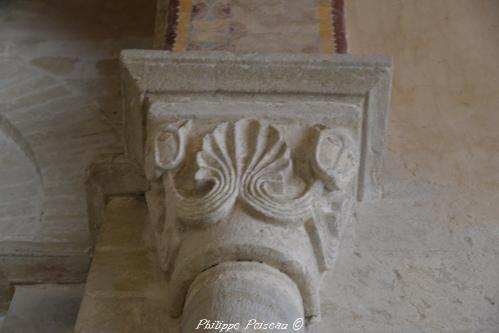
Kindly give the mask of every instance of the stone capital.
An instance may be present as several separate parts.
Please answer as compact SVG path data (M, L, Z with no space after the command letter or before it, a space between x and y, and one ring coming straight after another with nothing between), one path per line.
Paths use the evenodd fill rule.
M141 165L150 184L147 198L152 234L159 259L169 285L170 317L180 322L181 332L194 332L197 323L204 318L228 322L247 321L253 318L268 322L291 322L299 317L304 319L303 333L320 317L320 284L322 275L335 264L343 229L351 216L357 200L379 197L382 187L380 176L385 142L387 111L391 79L391 64L385 57L331 56L202 54L192 53L178 54L153 51L126 51L122 55L128 153L131 159ZM257 296L264 291L268 296Z

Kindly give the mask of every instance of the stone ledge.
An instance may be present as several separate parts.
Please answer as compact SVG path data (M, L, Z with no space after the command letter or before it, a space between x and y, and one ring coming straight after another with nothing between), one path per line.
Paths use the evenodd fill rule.
M147 210L144 200L136 198L113 198L105 208L104 224L100 230L96 245L94 258L89 274L76 326L75 332L82 333L107 332L163 332L168 327L165 296L167 296L162 274L156 261L154 249L148 247L145 241Z
M0 267L11 284L60 283L80 283L85 281L90 262L89 249L84 246L80 246L70 243L43 243L21 242L2 242L0 245Z
M357 194L358 199L378 199L382 192L382 182L381 178L384 148L386 139L389 99L391 86L392 67L390 58L385 56L321 55L302 55L278 54L264 55L250 54L240 55L216 52L202 53L193 52L181 54L162 51L136 50L122 51L121 59L123 67L122 74L124 82L125 128L127 135L127 151L133 162L142 163L143 157L145 113L146 102L152 98L167 98L174 95L185 94L192 96L201 94L206 96L242 94L253 96L294 96L298 98L328 98L331 103L346 103L359 105L362 109L362 118L363 135L361 145L361 161Z

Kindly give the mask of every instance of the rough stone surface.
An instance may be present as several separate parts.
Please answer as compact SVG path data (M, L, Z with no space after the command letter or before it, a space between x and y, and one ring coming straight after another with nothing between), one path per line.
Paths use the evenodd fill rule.
M305 326L293 329L292 323L298 318L304 318L303 307L299 291L294 282L281 272L265 264L250 262L231 262L216 266L200 274L190 286L182 320L182 333L189 333L199 331L211 331L207 328L216 320L223 321L227 332L244 332L271 331L304 333Z
M13 284L56 283L76 283L84 281L88 270L90 260L88 250L88 244L81 247L75 246L69 246L65 243L25 242L9 242L5 243L0 243L0 270L3 271L9 282Z
M344 225L348 223L356 196L379 191L376 174L381 166L381 154L372 153L383 150L387 102L389 94L391 68L388 60L381 57L336 57L270 56L193 53L182 55L150 51L127 51L123 54L128 147L131 154L144 169L152 188L147 193L151 227L161 266L168 275L169 316L182 319L182 331L193 331L195 321L218 313L221 317L208 319L228 321L248 319L246 312L252 309L265 317L257 320L286 318L288 326L297 318L279 315L282 309L261 303L256 296L266 283L275 283L271 277L261 280L261 287L244 282L243 274L234 275L234 287L240 284L247 287L248 299L242 302L227 298L227 309L221 302L216 313L210 310L209 294L196 293L198 298L185 303L189 287L200 274L212 267L233 261L256 261L285 273L300 292L292 302L302 304L306 329L320 318L319 290L322 274L334 264ZM230 283L223 284L228 290L215 286L220 282L215 275L213 289L231 295ZM296 316L302 311L292 311Z
M104 222L101 228L97 242L93 261L88 277L83 299L75 329L75 333L133 333L138 332L163 333L169 325L167 321L166 302L168 297L164 283L164 277L155 256L154 249L147 246L145 229L146 225L147 210L143 199L127 198L113 198L106 208Z
M392 54L396 65L388 147L384 170L385 195L383 200L362 203L351 231L347 230L336 269L327 275L322 290L322 322L313 329L318 333L397 332L418 333L498 333L499 293L498 185L499 174L497 118L499 68L498 27L499 8L497 1L433 0L348 0L347 5L348 28L351 51L355 53ZM60 112L80 99L80 93L90 96L90 104L113 105L114 96L102 100L98 93L107 91L108 83L117 90L117 80L99 80L92 76L112 73L112 62L96 67L94 58L109 59L108 51L127 46L139 47L142 39L126 38L114 43L111 39L116 35L133 33L137 21L115 7L128 2L89 1L79 2L3 1L1 15L0 44L2 85L32 90L34 96L19 98L15 89L2 94L2 101L16 101L15 107L26 108L32 101L46 103L64 93L63 77L77 75L86 79L75 82L77 98L37 108L36 112L47 112L48 107ZM110 301L108 307L97 307L91 314L97 318L101 312L115 310L117 324L128 318L118 332L126 332L128 327L136 328L145 303L127 299L126 304ZM85 234L86 222L82 219L77 229L60 221L59 230L44 228L38 239L78 239ZM11 135L1 146L9 147L6 156L27 161L29 156L21 143L15 148ZM36 181L36 168L30 168L13 195L33 194L29 184ZM19 229L8 236L33 239L32 226L10 224L4 230ZM68 15L45 16L48 7L52 12L69 6ZM86 58L85 54L97 54L89 60L71 64L72 58ZM110 19L119 24L107 26L95 21L104 22ZM101 12L104 18L98 21L91 16ZM31 52L42 59L32 63ZM36 210L26 209L22 214L33 215ZM62 188L76 188L71 184L61 183ZM84 16L83 20L72 20L76 14ZM141 8L145 2L140 0L134 8ZM74 33L84 26L84 35ZM54 58L60 58L62 65L54 64ZM28 119L42 120L29 113ZM7 109L3 102L0 113ZM66 176L66 170L57 174ZM100 11L91 10L99 5Z
M71 283L84 281L88 270L90 245L85 185L86 169L91 162L116 160L116 155L123 154L119 72L117 57L121 49L133 47L149 47L152 39L154 8L154 1L70 1L47 0L39 1L25 1L9 0L0 2L0 272L5 274L10 283Z
M12 296L13 292L13 288L8 280L4 274L0 273L0 317L4 318L3 317L6 313L10 303ZM0 321L0 325L1 327L1 323Z
M147 206L142 198L113 198L106 207L105 220L102 226L96 246L96 252L89 275L75 329L75 333L128 333L145 332L152 333L179 332L180 322L169 318L167 310L167 303L170 296L165 281L165 276L161 271L154 248L148 246L150 231L146 229L148 225ZM300 295L296 285L291 279L278 270L259 263L239 262L218 266L201 274L191 286L188 298L188 311L194 320L199 311L197 293L218 298L221 315L227 315L227 319L249 320L253 318L253 310L274 307L274 311L266 311L259 316L260 320L270 320L288 322L303 317L303 309ZM266 281L258 292L259 297L247 300L247 313L230 312L239 305L238 296L234 300L233 307L226 307L217 290L221 290L226 283L233 287L224 290L246 296L248 292L255 293L255 287L262 281ZM234 281L234 275L245 271L244 278ZM205 307L204 310L218 311L216 307ZM286 332L302 331L292 330L290 325ZM191 326L184 322L185 329ZM199 330L187 330L187 332L196 332Z
M6 249L5 242L12 244L10 252L16 252L18 242L65 243L68 250L89 248L84 179L86 166L105 155L122 155L120 88L117 56L122 48L149 47L152 37L155 1L63 1L54 0L34 1L21 1L13 0L0 3L0 235L1 249Z
M72 333L80 304L83 289L83 285L38 285L36 286L18 286L8 312L0 329L0 333Z
M147 192L151 224L161 265L169 275L171 314L174 318L180 315L188 287L200 273L218 264L241 260L262 262L287 274L296 284L301 293L306 318L320 318L318 290L322 273L333 266L343 227L349 220L356 187L354 180L358 170L360 131L361 124L358 107L344 108L329 103L318 107L321 123L293 122L302 104L286 105L281 114L267 114L273 121L268 123L261 120L244 118L237 121L224 122L223 111L229 109L236 114L244 109L235 99L230 98L215 104L219 114L208 114L212 119L190 120L189 111L194 110L189 103L183 103L176 108L172 104L152 105L148 112L148 142L146 146L146 167L152 190ZM352 162L346 175L336 174L343 168L337 164L322 166L332 170L327 180L336 185L328 186L311 166L317 154L307 154L300 147L309 146L314 151L326 150L332 159L341 161L346 157ZM315 132L325 133L329 138L336 137L340 142L322 143L321 136ZM187 117L187 121L171 123L172 116ZM330 113L328 117L322 117L321 107ZM309 117L317 122L317 115L311 113ZM274 103L270 103L275 110L279 107ZM253 290L252 294L259 290L253 285Z
M172 112L178 119L182 114L200 117L217 117L217 107L226 108L222 113L226 119L252 116L272 119L274 115L302 120L311 114L316 115L315 121L319 123L327 121L328 112L327 105L348 105L362 109L360 119L362 131L360 153L361 157L357 197L362 198L379 197L382 186L380 177L386 133L387 112L391 82L391 64L389 58L381 56L347 56L343 55L327 56L283 55L237 55L229 53L208 52L183 54L154 51L129 50L122 53L125 102L125 124L127 151L131 159L141 164L144 160L144 145L146 138L144 131L145 117L145 108L157 101L179 98L177 102L172 104ZM287 113L286 103L295 110ZM185 106L180 101L192 104Z
M87 172L86 189L88 212L88 220L90 233L92 237L92 244L94 244L100 227L103 222L106 205L111 197L118 196L127 196L141 195L147 190L149 186L145 177L140 169L125 158L120 158L111 160L106 162L94 163L88 168Z

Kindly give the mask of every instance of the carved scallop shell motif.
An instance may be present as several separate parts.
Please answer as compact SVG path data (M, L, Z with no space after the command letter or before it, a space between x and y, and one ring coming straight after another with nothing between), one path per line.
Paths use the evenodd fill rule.
M253 119L243 119L233 123L223 123L216 127L214 131L204 137L201 150L197 155L198 170L194 178L199 182L211 184L210 190L203 196L199 198L187 198L176 192L177 210L177 216L186 222L200 221L214 223L222 219L230 213L238 199L254 210L275 221L282 222L302 222L312 216L312 194L310 190L298 197L292 198L275 190L277 188L286 189L286 176L291 172L292 164L289 147L276 127L267 124Z

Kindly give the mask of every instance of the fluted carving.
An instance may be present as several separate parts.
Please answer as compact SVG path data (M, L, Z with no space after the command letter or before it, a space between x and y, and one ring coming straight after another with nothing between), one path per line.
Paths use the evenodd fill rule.
M276 192L274 188L286 189L286 179L290 174L292 165L289 148L276 128L253 119L244 119L233 123L223 123L217 126L215 130L203 138L202 149L196 156L198 170L195 175L195 179L201 188L203 184L209 184L210 190L200 197L186 197L177 192L171 177L167 177L168 186L175 194L177 218L189 224L204 223L215 223L227 216L234 207L237 199L241 200L244 204L274 221L283 223L306 220L312 216L312 195L310 190L296 198L285 194ZM183 136L187 125L182 125L172 137L178 137L178 140L171 139L172 143L165 149L170 149L177 157L173 159L166 157L162 157L161 140L157 139L155 149L156 165L164 170L172 169L179 164L178 156L182 156L185 149ZM171 161L165 166L164 159Z

